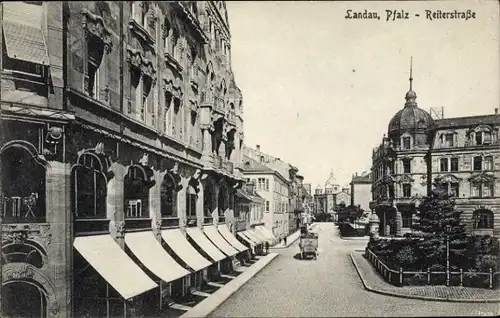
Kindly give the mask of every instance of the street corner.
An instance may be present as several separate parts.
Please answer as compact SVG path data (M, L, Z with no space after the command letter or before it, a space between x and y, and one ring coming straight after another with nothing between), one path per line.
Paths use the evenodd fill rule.
M371 292L384 295L395 297L428 301L466 303L500 303L500 291L495 289L488 289L452 286L435 285L425 286L406 286L400 287L392 285L383 280L364 256L364 252L360 250L356 250L350 253L350 257L354 267L365 289Z

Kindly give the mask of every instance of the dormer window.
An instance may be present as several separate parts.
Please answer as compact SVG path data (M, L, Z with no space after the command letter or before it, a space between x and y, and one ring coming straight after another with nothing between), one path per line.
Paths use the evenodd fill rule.
M403 137L402 140L403 149L406 150L412 149L411 148L411 138L409 137Z
M441 142L444 147L453 147L454 145L454 134L452 133L446 133L442 135L441 136Z
M492 140L492 135L490 131L478 131L474 133L475 139L475 144L478 145L491 144Z

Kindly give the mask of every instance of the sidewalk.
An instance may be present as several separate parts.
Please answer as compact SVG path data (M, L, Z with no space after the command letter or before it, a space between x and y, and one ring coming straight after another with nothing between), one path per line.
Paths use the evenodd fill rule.
M281 243L278 242L278 243L270 247L270 249L280 249L289 247L292 244L300 237L300 230L298 230L287 237L287 243L285 246L283 239Z
M500 302L500 290L496 289L485 289L468 287L450 286L407 286L399 287L389 284L380 277L373 267L363 256L363 252L359 251L353 251L350 256L352 261L365 288L370 291L381 294L398 297L412 299L453 302L486 303L493 303Z
M269 253L269 254L261 258L254 264L250 267L244 269L242 274L239 275L226 284L214 293L186 312L181 317L206 317L236 292L245 284L276 258L280 254L274 253Z

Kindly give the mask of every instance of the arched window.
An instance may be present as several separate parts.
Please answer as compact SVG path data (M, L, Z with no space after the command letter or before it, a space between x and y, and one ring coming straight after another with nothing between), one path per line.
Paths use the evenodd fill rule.
M127 174L124 179L124 198L125 218L149 218L149 187L147 183L147 177L143 168L138 166L131 166L129 169Z
M493 229L493 222L494 220L492 211L485 209L481 209L473 212L473 228L476 229Z
M176 188L175 181L172 175L166 174L161 185L161 199L160 197L161 205L161 213L162 217L177 217L177 193Z
M19 281L13 281L1 286L2 300L2 314L6 317L48 317L47 296L44 290L37 284L31 282Z
M186 213L187 217L196 217L196 209L197 199L198 197L195 190L192 186L188 186L186 190Z
M1 175L3 204L3 223L22 223L45 222L46 211L45 210L45 187L46 174L45 167L35 161L34 156L26 149L22 147L13 146L6 149L2 152L2 171Z
M77 219L87 219L91 218L102 219L106 219L106 205L107 181L103 171L103 166L101 161L95 154L89 153L84 153L78 158L78 163L73 169L72 177L74 214Z
M215 192L213 186L210 182L206 182L203 189L204 199L204 205L203 209L205 217L206 216L211 216L211 214L214 210L215 209L214 204L214 200Z

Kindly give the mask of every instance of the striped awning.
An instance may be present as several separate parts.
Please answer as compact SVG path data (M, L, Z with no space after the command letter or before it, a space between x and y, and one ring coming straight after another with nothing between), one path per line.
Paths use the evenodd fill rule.
M10 58L29 62L37 64L48 65L49 63L47 49L42 30L43 8L39 5L20 2L3 2L3 19L2 24L7 54Z

